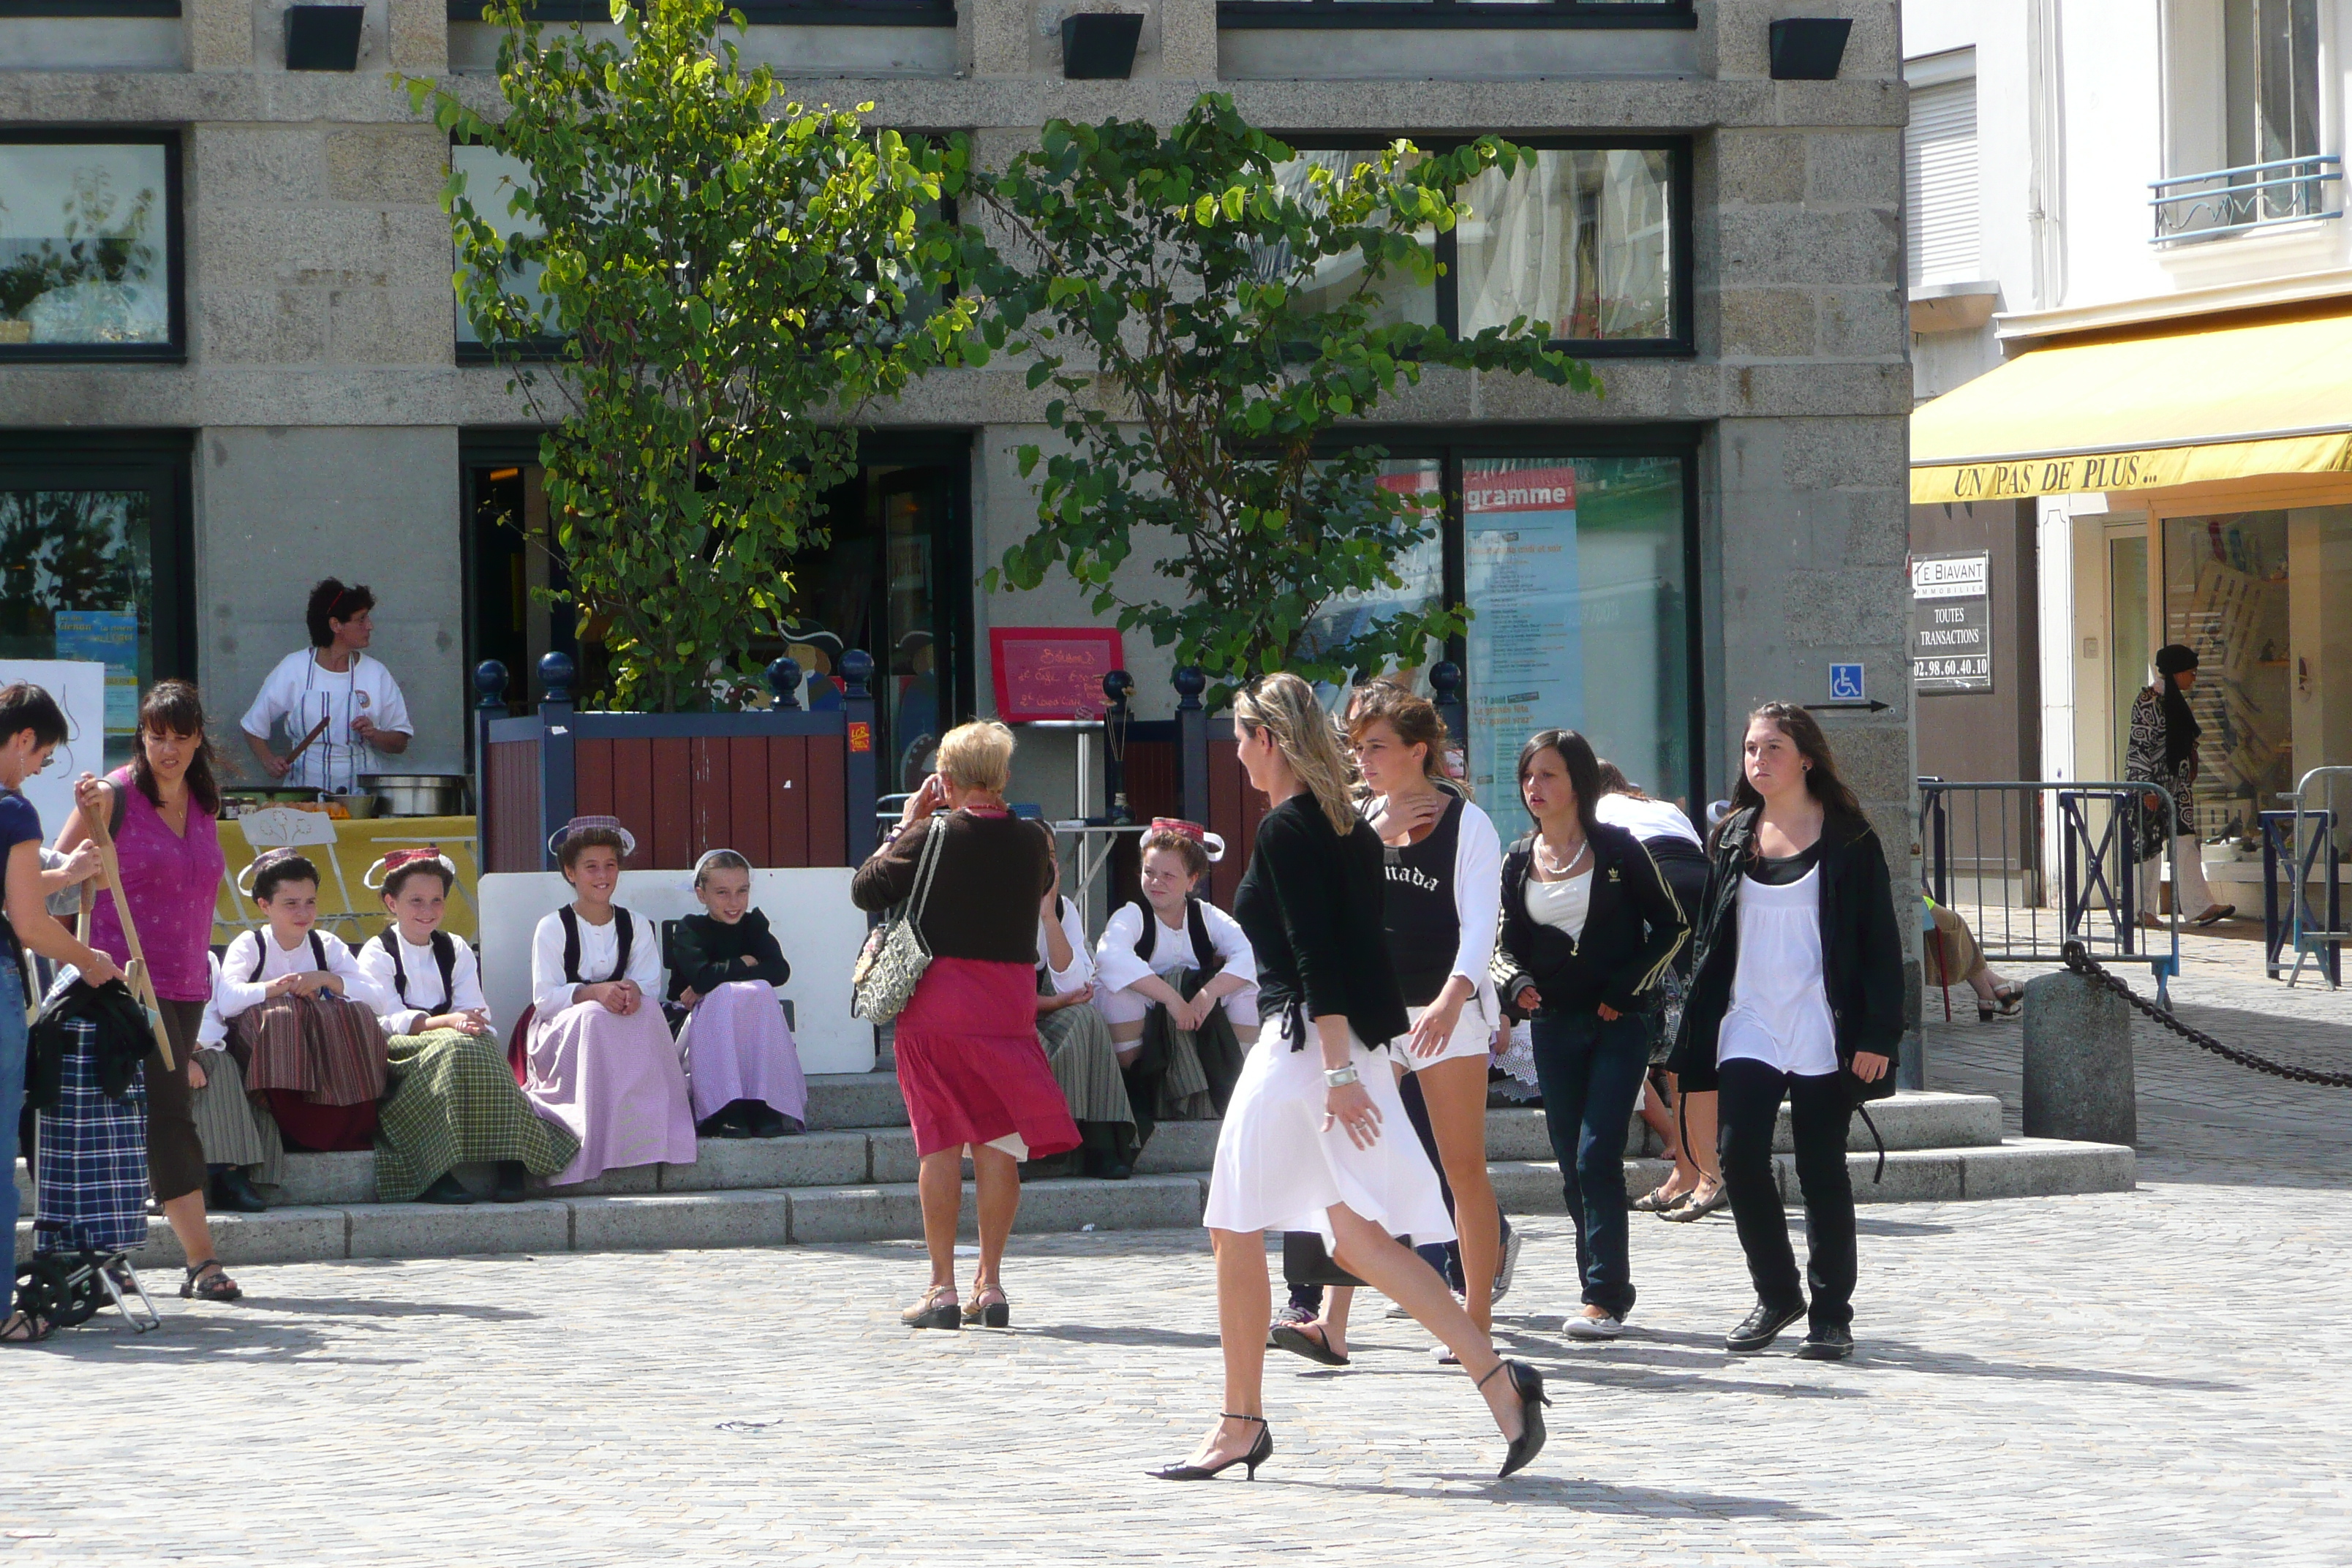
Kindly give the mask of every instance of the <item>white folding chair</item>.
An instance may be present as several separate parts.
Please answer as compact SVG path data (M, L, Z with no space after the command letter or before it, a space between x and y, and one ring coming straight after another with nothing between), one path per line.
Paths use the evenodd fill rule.
M236 819L247 843L256 853L274 847L322 847L327 851L323 858L336 880L342 913L321 913L320 923L331 929L360 926L362 917L352 901L342 868L334 850L339 843L334 821L323 813L301 811L288 807L268 807ZM241 871L236 878L236 892L249 899L252 883ZM351 938L339 929L337 934Z

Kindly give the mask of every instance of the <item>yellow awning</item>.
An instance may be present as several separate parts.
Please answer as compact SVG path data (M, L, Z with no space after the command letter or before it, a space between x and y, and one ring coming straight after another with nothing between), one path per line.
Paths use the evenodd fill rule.
M1912 417L1911 500L1919 503L2134 489L2269 475L2352 471L2352 315L2042 349L2027 353L1919 407Z

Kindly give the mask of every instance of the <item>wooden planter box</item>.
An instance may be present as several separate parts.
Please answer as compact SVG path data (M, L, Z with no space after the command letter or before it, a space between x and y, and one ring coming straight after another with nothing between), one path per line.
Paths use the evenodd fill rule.
M555 868L547 839L575 815L617 816L637 841L632 869L688 868L707 850L728 847L761 868L856 867L873 847L877 780L869 657L854 651L842 661L851 689L842 708L813 712L783 704L753 713L644 714L574 710L569 700L572 662L560 653L547 655L540 668L549 697L533 714L510 718L504 710L505 669L492 662L478 669L477 760L480 864L485 872L529 872ZM788 659L770 668L771 685L786 695L797 689L800 671Z

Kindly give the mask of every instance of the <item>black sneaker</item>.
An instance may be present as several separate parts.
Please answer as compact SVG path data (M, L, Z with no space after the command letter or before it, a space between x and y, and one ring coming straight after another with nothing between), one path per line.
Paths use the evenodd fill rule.
M1802 1301L1785 1307L1774 1307L1759 1300L1748 1315L1726 1338L1726 1348L1732 1352L1754 1352L1767 1349L1790 1324L1805 1315L1807 1309Z
M1850 1358L1853 1351L1853 1342L1850 1331L1843 1327L1813 1327L1797 1352L1798 1358L1822 1361L1837 1361Z
M471 1205L476 1200L474 1195L457 1181L453 1173L445 1172L413 1200L424 1204L455 1206Z

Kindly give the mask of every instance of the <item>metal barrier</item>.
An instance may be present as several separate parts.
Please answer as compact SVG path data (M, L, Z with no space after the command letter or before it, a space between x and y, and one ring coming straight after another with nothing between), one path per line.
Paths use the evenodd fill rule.
M2263 846L2265 973L2275 980L2284 971L2291 986L2298 982L2305 961L2310 959L2331 989L2341 985L2341 944L2352 939L2344 915L2337 830L2352 819L2352 765L2312 768L2283 799L2292 803L2290 809L2260 813ZM2315 879L2325 881L2325 916L2314 908L2310 888ZM2292 947L2292 967L2282 962L2282 952ZM2282 899L2282 867L2286 886Z
M2038 782L2034 781L1958 782L1924 776L1916 781L1923 879L1927 895L1968 920L1986 962L2060 963L2069 942L2107 960L2147 964L2162 998L2168 996L2168 980L2179 972L2179 914L2177 910L2150 928L2140 923L2142 867L2137 854L2137 828L2150 796L2168 822L2175 808L2170 793L2159 785L2131 781ZM2177 841L2168 833L2162 853L2178 886Z

